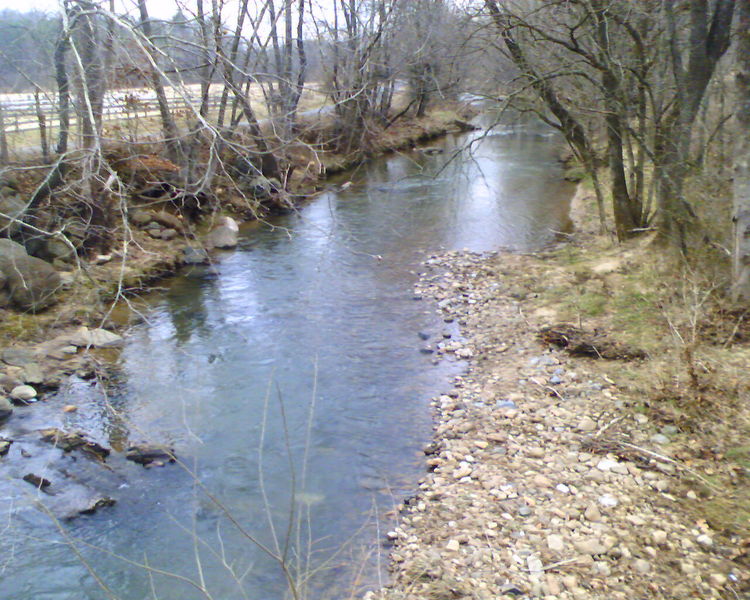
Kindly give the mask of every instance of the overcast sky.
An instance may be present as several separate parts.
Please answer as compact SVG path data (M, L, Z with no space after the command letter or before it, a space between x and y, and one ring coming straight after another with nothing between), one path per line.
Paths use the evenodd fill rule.
M60 0L0 0L0 9L11 9L19 11L26 11L37 10L54 13L58 11L61 5ZM157 18L168 18L175 14L177 3L175 0L148 0L147 5L151 16ZM135 11L135 0L116 0L116 5L119 12L123 7L127 7L129 11ZM193 4L192 0L182 1L178 3L189 6Z

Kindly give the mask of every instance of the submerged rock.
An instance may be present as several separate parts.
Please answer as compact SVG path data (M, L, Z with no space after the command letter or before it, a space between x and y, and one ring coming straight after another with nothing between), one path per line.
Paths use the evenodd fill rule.
M91 329L84 326L75 331L68 339L70 344L79 347L109 347L118 345L123 342L123 338L119 335L101 328Z
M41 476L39 476L33 473L29 473L24 475L22 479L40 489L45 489L51 485L51 481Z
M51 443L65 452L69 452L78 449L92 456L98 460L103 461L111 454L109 449L95 442L88 439L82 434L78 432L66 432L56 428L49 428L39 432L43 441Z
M173 449L169 447L149 444L142 444L129 447L126 453L126 459L145 466L157 462L175 462L176 458Z
M13 442L13 440L9 440L4 438L0 438L0 456L4 456L7 455Z

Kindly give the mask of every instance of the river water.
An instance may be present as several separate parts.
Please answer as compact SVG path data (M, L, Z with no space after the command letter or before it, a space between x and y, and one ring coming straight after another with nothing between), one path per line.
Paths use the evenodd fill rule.
M215 275L197 271L176 278L144 308L145 322L133 328L120 358L120 382L108 398L88 382L72 380L56 399L18 411L21 434L49 424L83 431L118 450L139 440L173 445L181 463L148 470L126 461L116 452L108 461L111 471L80 457L54 455L29 445L30 461L68 461L61 471L117 499L117 505L59 524L35 504L42 497L17 477L24 467L7 467L0 482L0 598L18 600L250 598L277 599L289 594L289 578L301 597L341 597L377 584L384 572L380 564L385 530L393 525L395 505L414 489L425 465L420 449L430 438L429 398L446 390L463 365L422 353L419 332L435 337L458 331L436 318L433 306L412 296L421 260L445 249L493 250L502 247L528 251L550 242L565 225L572 186L563 182L556 156L560 141L545 130L523 124L446 138L435 144L443 153L408 152L379 159L332 183L332 188L295 214L244 228L239 249L221 256ZM71 402L79 406L77 413L61 413L60 406Z

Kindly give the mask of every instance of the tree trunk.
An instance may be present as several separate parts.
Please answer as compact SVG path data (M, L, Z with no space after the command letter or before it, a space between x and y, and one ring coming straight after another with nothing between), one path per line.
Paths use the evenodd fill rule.
M153 64L149 64L149 74L156 96L162 123L163 134L165 139L165 145L171 160L178 163L181 162L181 154L179 146L179 138L177 126L170 111L165 91L159 71ZM153 45L153 36L151 24L146 5L146 0L138 0L139 15L141 20L141 27L146 38ZM151 54L151 59L156 63L156 53L149 50Z
M740 2L739 25L737 29L736 78L736 98L737 146L735 151L734 198L733 294L735 299L746 304L750 301L750 1L744 0Z

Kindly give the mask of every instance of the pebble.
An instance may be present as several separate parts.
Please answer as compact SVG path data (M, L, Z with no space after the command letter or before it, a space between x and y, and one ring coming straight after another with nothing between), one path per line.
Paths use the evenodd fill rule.
M577 427L580 430L584 432L592 432L597 429L597 425L595 421L588 417L585 417L579 421Z
M589 521L593 522L597 522L601 521L601 514L598 508L595 504L591 503L586 509L584 513L584 517Z
M70 405L65 405L63 408L63 412L68 413L76 412L78 409L77 405L72 405L68 404Z
M606 507L614 507L618 505L618 499L613 496L609 494L605 494L600 496L598 500L599 504Z
M654 543L658 545L661 545L665 543L668 537L666 532L662 530L654 530L651 536Z
M455 539L450 539L446 545L446 549L452 551L457 551L460 549L460 545L458 541Z
M606 553L607 549L601 542L601 541L595 538L585 539L574 542L574 546L577 551L583 554L597 555Z
M552 534L547 537L547 544L549 549L556 552L561 552L564 548L564 541L562 535Z
M713 539L709 536L705 534L702 534L696 537L696 542L700 545L705 548L709 548L713 546Z
M655 444L660 445L665 445L670 443L670 439L666 435L660 434L655 434L650 437L650 441Z
M532 512L530 507L526 505L522 505L518 510L518 514L523 517L525 517L530 516Z
M643 574L645 574L651 571L651 564L647 560L643 559L638 559L634 562L634 566L637 571Z

